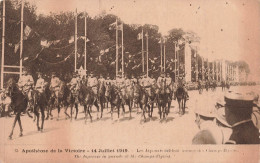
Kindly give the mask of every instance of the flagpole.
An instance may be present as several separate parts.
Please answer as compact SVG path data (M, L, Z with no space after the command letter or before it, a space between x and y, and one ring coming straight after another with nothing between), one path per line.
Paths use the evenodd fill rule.
M123 36L123 23L121 24L122 26L122 78L124 75L124 49Z
M3 89L3 85L4 79L3 80L4 74L4 56L5 40L5 0L3 0L3 14L2 18L3 16L2 21L3 21L2 24L2 28L3 26L2 31L2 56L1 60L2 58L1 63L1 89Z
M86 12L85 15L85 43L84 50L85 60L84 62L85 74L87 70L87 50L86 46L87 40L87 21Z
M23 58L22 60L23 45L23 21L24 7L24 0L21 0L21 28L20 43L20 75L19 73L20 77L22 74L23 60L22 62Z
M75 73L77 70L77 9L76 7L75 18L75 35L74 39L75 41L74 40L75 44L75 56L74 65L75 63L74 67L75 71L74 69Z
M177 69L176 71L177 65L176 66L177 62L177 54L176 56L177 52L176 54L177 43L175 42L174 41L175 49L174 53L174 57L175 61L174 59L175 63L175 72L174 70L175 78L175 82L176 80L176 75Z
M143 32L143 26L142 28L142 72L144 72L144 45Z
M165 54L165 42L164 42L164 72L166 72L166 54ZM165 40L164 40L165 41Z
M163 63L162 58L162 37L160 40L161 42L160 47L161 51L160 56L161 54L161 73L163 68L162 65L162 61Z
M149 70L149 59L148 46L148 31L146 34L146 50L147 54L146 52L147 56L146 59L147 57L147 76L148 78Z
M116 18L116 77L118 74L118 21Z

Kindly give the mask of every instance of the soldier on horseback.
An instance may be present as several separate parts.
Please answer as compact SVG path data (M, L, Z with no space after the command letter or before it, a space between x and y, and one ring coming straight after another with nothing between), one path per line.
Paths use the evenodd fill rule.
M32 93L34 82L32 75L29 73L28 69L25 69L23 74L20 77L18 82L18 86L19 88L25 96L29 102L29 107L27 111L31 109L32 105Z
M35 90L39 92L39 93L43 93L46 87L47 83L43 78L43 76L41 72L39 72L38 75L38 79L35 86Z
M50 89L52 93L52 96L58 98L59 90L60 92L61 81L57 76L55 72L53 72L52 75L50 85Z
M131 81L132 85L133 85L137 84L137 80L134 76L133 74L131 77Z
M157 81L157 85L159 89L159 92L157 93L162 94L164 94L165 90L166 81L164 72L162 72L160 76L161 77L158 77Z
M75 72L73 74L73 78L71 80L68 84L70 86L70 90L71 90L73 96L74 96L76 104L77 102L78 104L78 96L80 83L80 79L81 79L79 75Z
M177 87L176 91L179 87L180 88L183 88L187 97L187 100L189 100L189 97L187 89L185 86L185 80L183 78L179 78L178 81ZM176 98L176 92L175 90L174 94L174 101Z
M105 81L106 81L101 73L99 80L98 78L98 82L100 86L101 86L105 85Z
M96 77L94 75L92 71L90 74L90 78L89 76L87 83L87 86L91 88L94 94L95 101L94 99L95 102L98 98L97 97L98 93L97 95L98 91L97 93L98 89L97 91L98 83L98 81Z
M173 92L171 85L172 87L172 78L171 78L169 73L167 73L167 77L165 78L166 84L166 93L169 101L170 99L171 101L172 94L172 90Z

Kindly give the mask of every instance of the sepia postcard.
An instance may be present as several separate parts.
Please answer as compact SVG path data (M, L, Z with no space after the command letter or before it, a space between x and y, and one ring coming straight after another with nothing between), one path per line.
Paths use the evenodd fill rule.
M212 163L232 162L241 163L247 162L260 163L260 103L259 99L260 91L260 0L255 0L0 0L0 29L1 33L0 82L0 163L43 163L100 162L160 162L164 163L181 162Z

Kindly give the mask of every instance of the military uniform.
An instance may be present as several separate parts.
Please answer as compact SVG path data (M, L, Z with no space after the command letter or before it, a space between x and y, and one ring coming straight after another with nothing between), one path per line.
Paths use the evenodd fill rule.
M51 79L50 86L51 91L53 92L56 97L57 98L58 98L59 90L60 92L61 80L54 74L53 74Z
M164 76L160 76L157 80L157 85L160 90L158 93L163 94L165 93L166 80Z
M105 85L105 79L101 76L98 80L99 85Z
M41 76L37 81L35 87L35 88L39 93L43 93L47 84L47 82L45 82L45 81Z
M91 77L88 78L88 80L87 84L90 88L91 86L91 88L95 95L97 95L97 91L98 81L96 77L91 76Z
M32 88L34 84L34 81L31 75L25 74L24 74L19 78L18 85L19 87L22 91L28 98L30 101L32 98Z

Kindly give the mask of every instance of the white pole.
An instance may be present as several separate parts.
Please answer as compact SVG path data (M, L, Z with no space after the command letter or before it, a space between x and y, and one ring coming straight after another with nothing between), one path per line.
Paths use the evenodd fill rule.
M142 72L144 72L144 40L143 37L144 39L143 34L143 26L142 28Z
M174 65L175 69L174 73L175 75L175 82L177 79L176 80L176 75L177 69L176 71L177 67L177 64L176 66L177 62L177 57L176 52L177 44L178 43L174 42L175 49L174 54L174 59L175 65L174 63L175 67Z
M3 0L3 15L2 22L3 20L2 25L2 53L1 68L1 89L3 89L4 75L4 56L5 40L5 0Z
M160 54L161 58L161 73L163 70L162 64L163 60L162 56L163 58L162 53L162 38L160 39L161 41L160 48L161 50Z
M166 72L166 59L165 46L165 41L164 43L164 72Z
M124 49L123 36L123 23L121 24L122 26L122 78L124 75Z
M147 54L146 52L147 56L146 59L147 57L147 76L148 78L149 70L149 59L148 46L148 31L146 34L146 48Z
M116 18L116 77L118 74L118 21Z
M75 73L77 70L77 9L76 7L75 18L75 36L74 40L75 44L75 59L74 62L75 60L74 67L75 71L74 69Z
M24 0L21 0L21 28L20 43L20 77L22 74L23 61L22 57L23 49L23 20L24 6Z
M87 50L86 46L87 40L87 18L85 14L85 42L84 51L85 59L84 64L85 72L87 72Z

